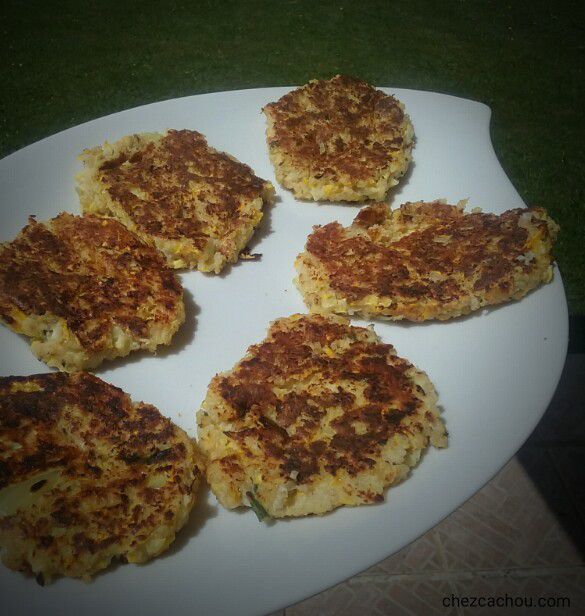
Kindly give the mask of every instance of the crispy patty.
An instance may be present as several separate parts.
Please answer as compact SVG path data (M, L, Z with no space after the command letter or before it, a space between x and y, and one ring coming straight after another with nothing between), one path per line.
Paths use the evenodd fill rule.
M84 211L116 218L133 231L162 251L171 267L198 269L205 272L219 273L226 264L236 262L263 216L263 207L272 201L274 190L270 183L256 176L250 168L226 154L209 147L204 136L196 131L184 130L170 130L164 134L146 133L127 136L116 142L84 151L80 157L86 168L77 177L80 202Z
M146 349L154 351L159 344L168 344L184 319L183 289L156 249L146 244L117 221L91 216L81 217L63 213L48 222L40 223L31 218L28 224L12 242L0 245L0 320L15 331L32 338L31 351L49 365L68 371L94 368L104 360L126 355L133 350Z
M353 327L342 317L318 315L294 315L273 322L264 341L249 348L245 357L230 371L214 377L198 415L199 444L206 459L206 476L213 492L224 507L251 506L261 515L280 517L323 513L343 505L358 505L383 501L384 488L405 478L430 442L437 447L446 446L446 432L437 408L435 390L425 374L397 355L391 345L381 343L372 329Z
M117 558L140 564L163 552L173 541L176 533L184 524L194 503L200 476L195 445L185 432L163 417L155 407L142 403L134 404L124 392L87 373L53 373L24 377L0 377L0 557L8 567L34 575L41 581L60 575L87 579Z
M263 110L268 120L267 137L270 159L274 166L277 179L284 187L291 189L297 198L311 200L342 201L363 201L369 199L383 199L387 192L407 170L410 162L414 136L412 126L402 104L394 98L357 79L338 75L329 80L314 81L283 96L279 101L266 105Z
M386 204L375 204L362 210L348 228L334 222L314 229L307 242L305 251L296 260L298 275L296 283L311 310L417 321L453 318L483 307L521 298L537 286L551 280L553 258L551 251L559 229L542 208L510 210L500 215L479 212L465 213L462 203L456 206L437 201L407 203L392 212Z

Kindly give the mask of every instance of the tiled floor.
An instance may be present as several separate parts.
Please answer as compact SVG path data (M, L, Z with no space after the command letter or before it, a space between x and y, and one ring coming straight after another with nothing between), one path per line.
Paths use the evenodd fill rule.
M403 550L351 579L283 611L280 616L322 615L365 616L371 615L492 614L585 614L585 355L570 355L558 390L545 416L526 444L489 484L443 522ZM504 597L505 607L444 607L452 597ZM572 606L549 609L510 606L510 602L523 597L536 601L540 598L562 597L570 600Z

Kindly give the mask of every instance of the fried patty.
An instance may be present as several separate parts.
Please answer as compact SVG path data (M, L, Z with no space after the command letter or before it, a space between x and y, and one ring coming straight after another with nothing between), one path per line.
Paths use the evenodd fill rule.
M154 351L158 345L167 344L184 320L183 289L157 249L146 244L117 221L88 215L81 217L63 213L47 222L41 224L31 218L28 224L12 242L0 245L0 321L15 331L32 338L31 351L49 365L67 371L95 368L104 360L126 355L134 350L143 349Z
M148 561L168 548L185 522L194 503L200 479L195 444L186 433L160 414L155 407L142 403L134 404L125 392L87 373L53 373L30 376L0 378L0 556L7 567L34 575L42 582L59 575L88 579L116 559L137 563Z
M348 319L336 316L312 315L295 315L273 322L264 341L249 348L245 357L230 371L214 377L198 415L199 445L206 459L206 476L212 490L222 505L230 509L243 505L253 507L260 516L267 514L275 518L323 513L343 505L358 505L384 501L384 488L405 478L430 442L437 447L446 447L446 433L436 405L437 395L427 376L407 361L397 356L392 345L382 343L371 328L350 327Z
M263 216L263 207L271 203L274 192L273 185L255 175L248 166L210 147L202 134L188 130L170 130L163 134L145 133L127 136L116 142L84 151L80 157L86 169L77 176L79 197L83 211L116 218L143 239L156 246L165 256L170 267L197 269L201 271L219 273L227 264L236 262Z
M267 139L269 154L278 182L291 190L298 199L334 201L363 201L369 199L383 199L388 191L408 169L414 137L413 128L402 104L394 98L357 79L338 75L329 80L315 80L283 96L279 101L266 105L263 110L267 118Z
M308 239L305 252L298 256L295 265L298 272L296 283L310 310L416 321L431 319L445 320L469 313L483 307L521 298L534 288L552 279L553 266L552 248L559 229L542 208L514 209L498 215L474 211L466 214L463 203L454 205L436 201L407 203L392 212L386 204L378 203L363 209L347 229L336 222L315 228Z

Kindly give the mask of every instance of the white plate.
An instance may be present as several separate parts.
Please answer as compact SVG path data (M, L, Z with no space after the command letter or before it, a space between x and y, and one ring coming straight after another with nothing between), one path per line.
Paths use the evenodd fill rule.
M453 322L416 325L376 323L378 335L426 372L437 387L451 439L448 450L430 450L406 482L390 490L383 505L338 510L326 516L278 522L270 526L259 523L253 512L227 512L206 492L170 552L144 566L123 565L98 576L91 585L65 579L43 588L21 575L0 567L0 596L4 613L123 614L252 614L276 610L322 590L385 558L426 531L464 502L502 467L532 431L551 399L564 363L568 334L567 308L560 273L555 269L554 281L516 303ZM306 310L292 282L294 261L313 225L336 220L349 224L359 207L297 203L288 192L278 187L279 201L267 216L252 249L264 255L260 262L242 262L216 278L191 271L180 275L188 295L187 321L169 350L156 356L138 355L106 365L97 375L129 392L135 399L151 402L194 436L195 414L213 374L232 367L250 344L261 340L271 319ZM30 213L44 220L63 210L79 212L73 177L79 167L75 156L85 148L135 132L187 127L203 132L212 146L230 152L277 186L266 152L262 106L286 93L287 88L271 88L195 96L148 105L89 122L38 142L0 161L0 241L12 238L25 224ZM434 93L391 89L405 104L417 134L413 169L393 193L393 206L405 201L445 197L451 202L468 197L471 205L496 213L524 204L497 161L489 136L490 109L482 104ZM22 375L48 371L31 355L26 340L0 327L1 374Z

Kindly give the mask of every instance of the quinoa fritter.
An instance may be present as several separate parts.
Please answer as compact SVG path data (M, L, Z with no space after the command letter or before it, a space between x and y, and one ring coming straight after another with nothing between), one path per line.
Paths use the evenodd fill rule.
M298 275L295 281L310 310L416 321L431 319L445 320L467 314L483 307L521 298L531 290L552 279L552 248L559 229L542 208L514 209L499 215L478 212L466 213L462 203L456 206L437 201L407 203L392 212L386 204L375 204L362 210L349 227L345 228L336 222L315 228L308 239L305 252L299 255L295 263Z
M229 509L244 505L274 517L321 514L343 505L357 505L384 501L384 488L405 478L430 442L437 447L447 446L446 432L436 404L437 396L427 376L407 361L398 357L391 345L381 343L372 329L353 327L343 317L319 315L295 315L272 322L265 341L249 348L245 357L230 371L213 377L198 417L199 445L206 460L206 476L212 490L222 505Z
M88 579L116 559L137 563L145 562L161 553L173 542L176 533L186 522L194 502L200 479L196 446L186 433L160 414L154 406L134 402L123 391L87 373L53 373L30 376L0 378L0 557L9 568L34 575L43 583L58 575Z
M33 218L12 242L0 245L0 320L14 331L32 338L31 350L37 357L51 366L67 371L95 368L104 360L126 355L134 350L143 349L154 351L158 345L170 343L172 337L184 320L183 289L156 249L147 245L117 221L88 215L81 217L63 213L49 221L39 224Z
M144 133L127 136L114 143L87 150L80 156L86 169L77 176L79 197L83 211L116 218L144 240L156 246L165 256L170 267L197 269L201 271L219 273L227 263L235 263L263 217L263 207L272 203L274 192L272 184L254 175L250 167L208 146L205 137L196 131L184 130L170 130L165 133Z
M304 86L284 95L279 101L266 105L263 110L267 118L267 139L269 154L278 181L300 199L334 201L363 201L369 199L383 199L388 191L408 169L414 138L413 128L401 102L358 79L338 75L327 81L313 80Z

